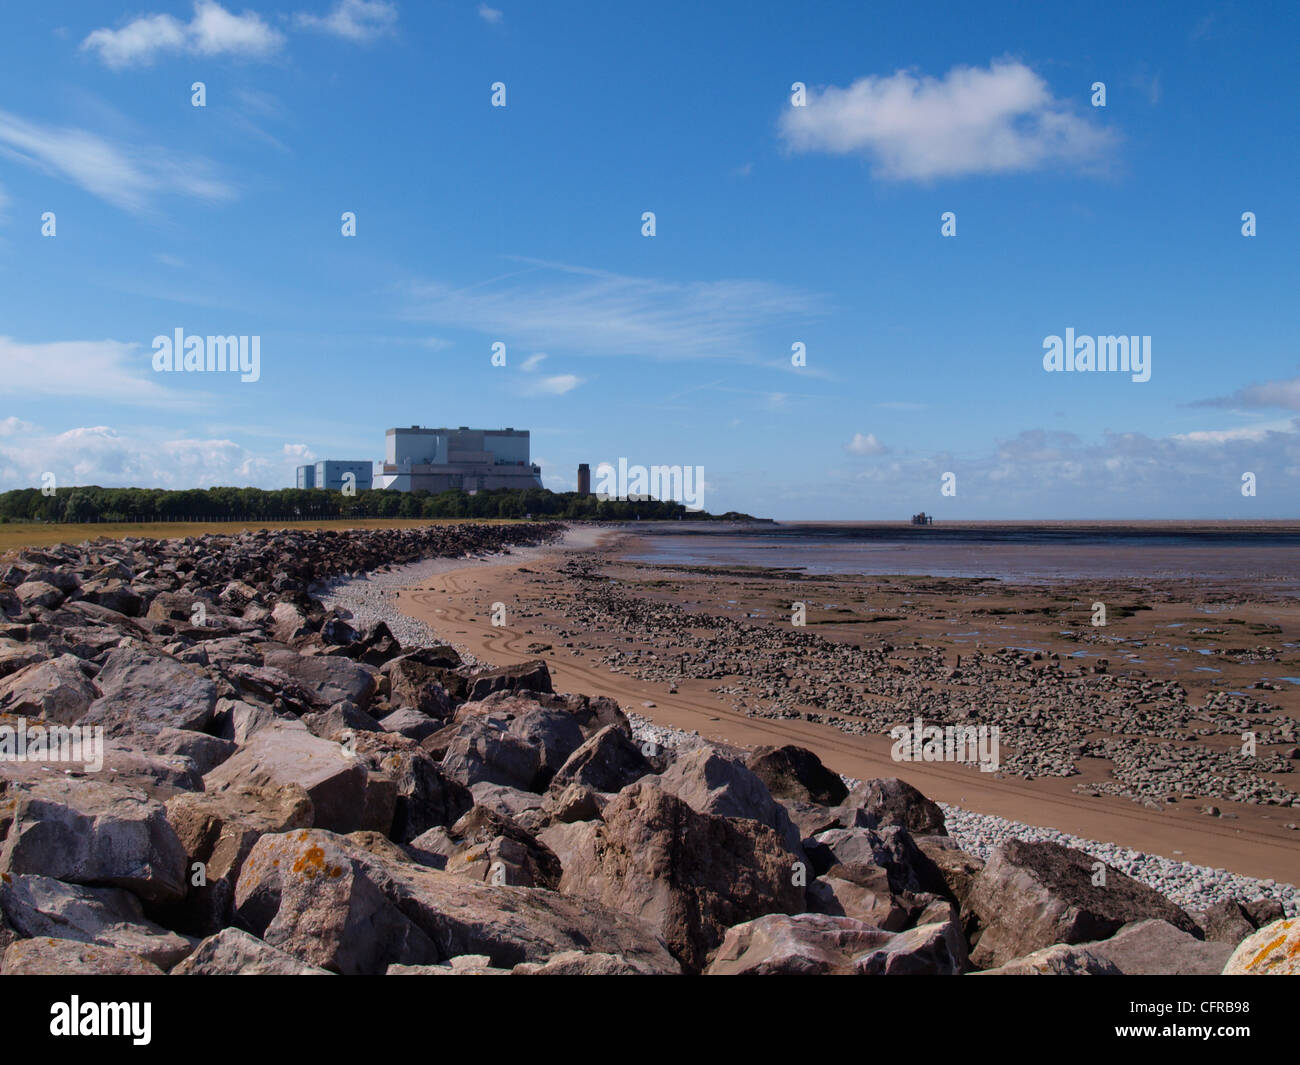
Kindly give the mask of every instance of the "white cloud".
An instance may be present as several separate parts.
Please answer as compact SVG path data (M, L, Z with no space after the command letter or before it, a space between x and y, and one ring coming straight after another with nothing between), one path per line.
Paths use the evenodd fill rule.
M283 447L283 455L297 465L303 465L315 461L316 455L306 444L292 444L286 443Z
M0 365L3 369L5 393L12 396L41 396L70 399L83 398L139 406L178 408L195 406L193 398L163 387L151 367L152 352L142 351L138 345L109 340L95 341L71 341L25 344L0 335Z
M1240 441L1255 442L1266 440L1270 432L1277 431L1276 427L1243 427L1229 430L1201 430L1180 434L1175 434L1171 439L1179 442L1193 444L1221 444Z
M498 9L491 8L487 4L481 3L478 8L478 14L486 21L491 24L499 24L503 18L503 12Z
M735 280L672 282L636 278L583 268L532 261L530 269L463 289L437 282L411 285L413 304L407 316L456 328L465 328L532 347L545 347L590 356L635 356L659 359L728 359L745 362L789 365L788 357L771 357L770 341L761 334L773 328L805 323L822 310L822 300L808 293L764 282ZM535 275L543 270L549 275L538 281Z
M873 433L866 434L854 433L852 439L842 447L846 453L859 456L871 456L883 454L889 451L889 448L882 444Z
M529 394L540 395L564 395L583 383L583 379L571 374L563 374L542 378L530 384L527 390Z
M357 42L367 42L392 31L397 20L398 12L395 5L384 0L338 0L334 8L325 16L318 16L307 13L300 13L295 16L295 22L299 27L327 33Z
M1283 517L1294 511L1294 501L1300 497L1300 417L1280 427L1244 431L1202 431L1155 438L1138 432L1108 433L1089 441L1072 433L1041 429L1026 430L987 449L964 447L959 454L904 451L879 461L837 471L817 491L818 500L838 499L854 516L901 517L918 509L935 510L939 520L1028 518ZM1254 471L1261 487L1258 499L1241 496L1241 474ZM954 498L937 498L942 474L956 472L958 492Z
M33 424L22 420L13 415L0 420L0 437L5 437L20 433L28 432L35 428Z
M546 353L537 353L528 357L521 365L521 369L525 372L531 373L536 369L538 365L548 357Z
M159 487L176 489L228 485L282 488L290 483L294 461L288 455L260 455L230 440L176 436L165 433L126 435L109 426L90 426L49 434L33 429L21 437L0 439L0 490L40 485L42 472L54 472L59 486L96 484L107 487Z
M189 23L183 23L171 15L155 14L141 16L117 30L102 28L91 32L82 43L81 50L97 52L102 62L111 69L119 69L136 64L150 64L158 56L166 53L211 56L226 55L248 59L264 59L276 53L284 43L284 36L251 10L235 15L213 0L195 0L193 17Z
M0 111L0 154L43 171L63 177L101 199L126 210L139 212L148 208L153 197L160 194L179 194L212 202L233 198L235 190L215 176L212 164L204 158L180 155L172 148L131 148L120 146L85 130L29 122L8 112Z
M1058 161L1074 167L1097 165L1114 146L1115 136L1068 102L1054 98L1044 80L1019 61L994 61L989 68L955 67L942 78L920 77L903 69L888 77L865 76L846 88L809 89L805 107L787 106L780 120L780 133L793 151L868 155L877 176L903 181L1033 170Z
M1199 401L1191 405L1198 406L1237 409L1277 408L1300 411L1300 377L1247 386L1228 396Z

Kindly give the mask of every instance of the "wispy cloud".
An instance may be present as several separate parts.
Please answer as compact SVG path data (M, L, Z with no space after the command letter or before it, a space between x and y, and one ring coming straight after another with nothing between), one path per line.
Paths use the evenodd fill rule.
M484 3L480 3L478 7L478 15L490 24L499 24L503 18L503 11L493 8Z
M86 130L30 122L8 112L0 111L0 154L70 181L103 200L131 212L145 211L157 195L174 194L210 201L228 200L236 194L234 188L216 176L213 164L205 158L180 154L171 148L142 148L119 145Z
M365 43L394 31L398 16L397 6L385 0L338 0L333 9L323 17L303 12L295 15L295 24L301 28L327 33L359 43Z
M871 159L875 176L897 180L926 180L975 174L992 174L1034 170L1059 161L1075 167L1099 165L1116 144L1116 137L1076 106L1054 97L1043 79L1022 63L1002 59L985 68L955 67L940 79L901 70L890 76L862 77L847 88L809 89L805 106L788 105L779 122L780 132L791 151L822 152L835 155L862 154Z
M583 383L583 379L573 374L562 374L544 377L528 383L524 390L526 394L535 395L547 395L556 396L568 393Z
M1275 408L1300 411L1300 377L1247 386L1228 396L1211 398L1194 402L1191 406L1234 409L1241 410Z
M531 373L548 357L546 353L537 353L528 357L521 365L522 372Z
M0 365L3 369L5 395L16 397L92 398L101 401L147 407L188 408L197 405L194 398L163 387L151 370L150 353L141 350L138 345L109 340L93 341L67 341L25 344L0 335Z
M761 336L775 327L803 324L825 312L822 299L810 293L766 282L738 280L674 282L631 277L586 268L534 261L532 268L469 287L457 287L438 282L411 285L409 317L450 327L465 328L517 343L588 356L627 356L657 359L726 359L752 363L776 361Z
M168 14L153 14L140 16L118 29L100 28L91 33L82 41L81 50L97 53L101 61L111 69L150 64L161 54L184 54L206 56L228 56L245 59L266 59L278 52L285 40L284 35L269 25L255 12L232 13L213 0L195 0L193 18L187 24Z

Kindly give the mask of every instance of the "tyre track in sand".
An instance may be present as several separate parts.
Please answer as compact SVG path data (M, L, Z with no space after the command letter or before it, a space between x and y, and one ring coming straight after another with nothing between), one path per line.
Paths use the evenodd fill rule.
M1031 783L1011 776L998 781L951 763L898 763L891 759L888 736L850 736L830 726L805 721L752 718L725 705L719 695L686 689L717 681L685 682L677 694L669 694L667 687L584 664L559 647L538 656L527 651L531 644L553 642L549 636L523 633L510 626L497 627L467 604L475 593L505 600L512 597L490 591L523 562L445 572L397 594L397 608L428 625L433 631L489 664L504 665L539 657L546 659L557 690L611 697L630 710L659 724L738 746L797 744L813 751L834 771L861 779L902 776L929 797L976 812L1055 829L1089 839L1100 840L1181 861L1224 869L1249 876L1300 884L1300 839L1279 824L1275 831L1225 825L1221 820L1182 812L1154 812L1118 797L1089 798L1073 794L1068 778L1044 778Z

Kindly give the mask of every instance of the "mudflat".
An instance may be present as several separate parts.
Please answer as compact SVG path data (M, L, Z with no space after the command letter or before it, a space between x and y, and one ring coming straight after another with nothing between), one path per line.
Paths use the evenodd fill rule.
M399 593L398 607L488 663L546 659L558 689L606 695L658 723L740 746L793 743L813 749L834 770L859 778L900 776L931 797L970 809L1242 874L1296 883L1300 874L1300 604L1268 551L1223 575L1223 558L1170 560L1169 547L1125 546L1125 569L1149 576L1001 579L906 574L816 573L776 566L705 566L628 561L650 550L649 540L620 533L589 550L558 550L536 559L441 573ZM995 725L1002 734L997 772L949 761L896 761L888 728L920 718L927 724ZM504 608L504 625L493 625L494 603ZM794 625L795 603L804 603L803 625Z

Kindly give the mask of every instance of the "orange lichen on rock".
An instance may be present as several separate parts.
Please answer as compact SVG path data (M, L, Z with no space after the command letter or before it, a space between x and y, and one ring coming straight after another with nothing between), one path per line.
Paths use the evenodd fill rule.
M1229 959L1223 970L1225 975L1277 975L1300 974L1300 918L1283 918L1269 925L1242 941Z
M324 869L324 850L319 846L311 846L303 853L293 865L292 870L296 873L301 873L309 879L313 878L318 872Z

